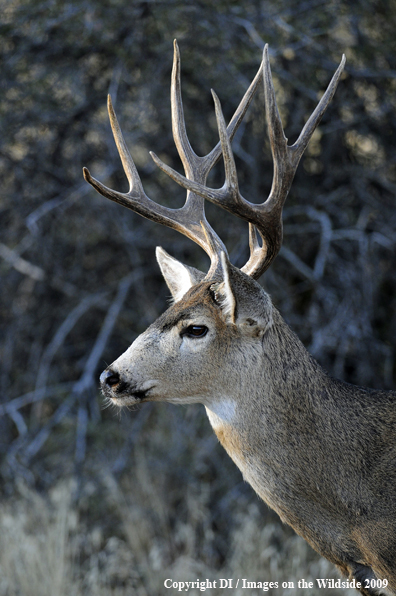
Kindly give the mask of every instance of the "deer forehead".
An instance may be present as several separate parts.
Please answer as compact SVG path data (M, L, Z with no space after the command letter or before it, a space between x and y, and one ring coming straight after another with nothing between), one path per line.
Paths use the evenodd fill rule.
M179 301L173 305L158 318L154 325L157 330L165 331L178 326L183 322L193 322L212 323L218 329L224 331L227 326L221 310L220 306L216 304L210 291L210 284L205 283L195 286Z

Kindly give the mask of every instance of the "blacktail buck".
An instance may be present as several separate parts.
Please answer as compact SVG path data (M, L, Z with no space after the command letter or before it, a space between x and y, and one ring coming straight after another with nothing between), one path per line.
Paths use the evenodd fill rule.
M84 170L85 179L101 194L145 217L182 232L205 250L211 261L209 272L205 274L174 259L161 248L157 249L157 260L175 302L100 376L102 393L115 404L121 406L153 401L166 401L176 404L203 404L218 439L259 496L318 551L358 585L362 594L396 594L396 392L377 391L350 385L330 377L310 355L273 306L270 297L256 281L268 267L279 251L282 239L282 209L301 156L333 95L344 67L344 57L321 100L293 145L287 145L276 103L266 45L262 65L226 128L218 97L214 98L220 141L208 155L199 158L192 149L186 134L180 87L180 57L175 41L171 91L173 137L185 171L185 177L175 172L152 153L155 163L188 191L186 201L181 209L170 209L153 202L145 193L135 166L126 145L109 97L108 107L112 129L130 187L125 194L107 188ZM272 189L263 204L252 204L240 195L231 142L257 88L263 81L266 113L274 167ZM230 263L224 244L208 223L204 211L205 199L249 222L250 258L240 270ZM226 183L219 190L205 187L207 175L222 154L224 162Z

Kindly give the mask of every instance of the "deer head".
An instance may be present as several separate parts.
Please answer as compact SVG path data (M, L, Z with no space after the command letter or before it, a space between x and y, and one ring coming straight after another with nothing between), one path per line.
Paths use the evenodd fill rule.
M177 230L191 239L205 250L211 261L209 272L205 274L174 259L161 248L157 248L157 260L175 303L133 343L131 347L101 374L101 384L104 395L120 406L143 401L165 400L177 403L201 402L207 405L213 400L219 384L218 370L231 360L238 371L238 387L241 383L241 347L241 339L253 350L273 323L271 299L256 281L269 266L279 251L282 240L282 209L300 159L335 91L345 63L344 57L321 100L304 127L298 139L292 146L288 146L277 107L266 44L259 71L246 92L227 127L224 120L219 100L213 91L220 142L203 158L195 154L187 137L182 105L180 79L180 57L178 47L175 41L171 91L171 104L173 137L185 171L184 177L165 164L152 152L151 157L161 169L187 190L186 202L181 209L171 209L155 203L145 194L134 163L125 142L109 96L108 111L115 140L130 187L126 194L109 189L91 176L85 167L83 176L102 195L129 208L147 218ZM260 83L264 84L265 107L274 166L272 187L268 198L261 204L250 203L240 194L231 141ZM206 219L204 207L205 199L249 222L250 259L239 270L230 263L226 247ZM224 159L225 181L221 189L212 189L205 186L207 176L222 154ZM231 374L227 374L227 383L236 387Z

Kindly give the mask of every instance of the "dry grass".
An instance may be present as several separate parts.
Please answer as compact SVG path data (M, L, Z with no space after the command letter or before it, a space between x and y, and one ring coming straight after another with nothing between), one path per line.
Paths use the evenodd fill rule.
M72 510L70 503L70 483L60 485L53 491L50 504L35 492L28 490L21 484L19 487L20 497L2 505L0 520L0 594L6 596L23 595L36 596L71 595L79 592L71 590L70 573L73 566L73 548L70 539L72 532L76 531L78 524L76 512Z
M173 589L165 589L163 583L166 578L181 581L230 579L245 578L249 581L294 581L295 588L271 590L266 593L288 596L295 594L314 595L318 590L299 590L296 582L302 578L313 580L318 577L338 577L331 565L316 555L304 541L276 521L266 523L258 500L253 499L243 511L231 510L229 520L230 528L227 555L219 566L211 558L216 531L206 523L211 517L208 489L203 485L201 491L195 491L192 486L183 487L187 514L179 517L168 508L167 495L162 491L166 478L152 474L141 451L135 459L134 474L120 484L108 473L101 473L99 483L88 482L82 489L77 505L72 504L76 486L72 480L61 481L45 498L21 484L18 496L2 504L0 515L0 596L151 596L180 593ZM229 594L254 596L263 592L259 589L239 589L207 589L209 595ZM353 591L330 590L334 596L357 593ZM202 593L198 588L187 592L194 596Z

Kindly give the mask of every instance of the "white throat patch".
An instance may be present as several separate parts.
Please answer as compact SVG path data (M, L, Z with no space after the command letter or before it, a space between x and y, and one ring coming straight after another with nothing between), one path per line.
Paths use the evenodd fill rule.
M205 406L208 417L213 428L221 426L224 424L232 424L236 417L236 405L235 401L229 398L221 398L212 401L209 406Z

